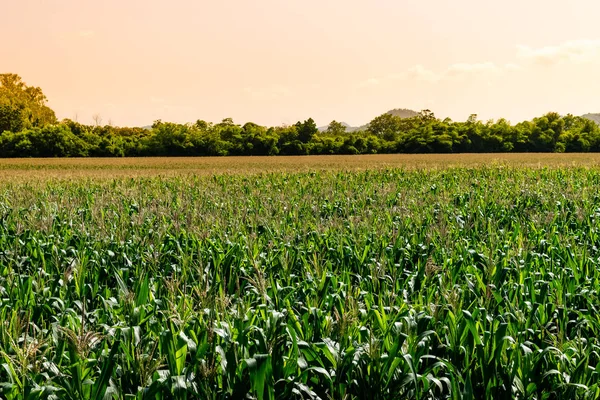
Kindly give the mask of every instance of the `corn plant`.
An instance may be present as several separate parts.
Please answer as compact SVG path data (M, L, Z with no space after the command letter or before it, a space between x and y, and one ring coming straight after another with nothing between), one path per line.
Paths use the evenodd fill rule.
M389 168L360 171L321 171L251 174L175 175L127 178L9 180L0 185L0 397L8 399L363 399L470 399L493 398L545 399L562 398L599 399L598 366L600 355L600 168L490 166L417 169Z

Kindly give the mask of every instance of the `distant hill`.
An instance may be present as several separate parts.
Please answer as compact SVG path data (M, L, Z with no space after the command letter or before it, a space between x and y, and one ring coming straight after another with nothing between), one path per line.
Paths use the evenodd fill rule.
M344 122L340 122L342 125L346 127L346 131L348 132L352 132L356 130L358 128L354 127L353 127L348 124ZM328 126L323 126L318 128L318 130L321 132L325 132L328 128Z
M596 123L600 124L600 113L589 113L582 116L582 117L596 122Z
M390 114L402 118L409 118L417 116L419 113L413 110L407 109L393 109L386 112L386 114ZM346 126L346 132L353 132L361 130L365 130L368 126L368 123L357 127L353 127L346 123L342 122L343 125ZM326 131L328 127L324 126L317 129L321 132Z
M401 118L409 118L417 116L419 113L413 110L407 109L394 109L387 112L387 114L389 114L397 116Z

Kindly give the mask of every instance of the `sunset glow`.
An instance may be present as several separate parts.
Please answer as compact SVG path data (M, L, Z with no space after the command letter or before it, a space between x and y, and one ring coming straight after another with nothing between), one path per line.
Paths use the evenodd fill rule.
M28 84L42 87L59 119L72 118L89 124L95 114L118 125L148 125L157 119L178 122L203 120L218 121L229 116L239 123L251 121L267 125L289 124L312 116L321 126L335 119L359 126L391 108L432 109L438 117L464 120L474 112L482 119L506 117L515 123L551 111L580 115L589 112L600 112L600 32L597 21L600 14L600 2L588 0L570 2L547 0L489 2L470 0L449 1L267 0L254 1L156 0L99 1L51 0L4 1L0 32L5 39L0 46L0 72L19 73Z

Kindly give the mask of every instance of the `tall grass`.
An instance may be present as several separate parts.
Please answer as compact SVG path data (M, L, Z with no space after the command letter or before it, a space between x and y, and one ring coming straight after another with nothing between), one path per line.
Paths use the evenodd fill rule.
M0 189L0 397L8 399L230 399L364 399L599 398L600 288L600 169L575 168L517 168L500 166L433 170L384 169L369 171L154 177L4 182Z

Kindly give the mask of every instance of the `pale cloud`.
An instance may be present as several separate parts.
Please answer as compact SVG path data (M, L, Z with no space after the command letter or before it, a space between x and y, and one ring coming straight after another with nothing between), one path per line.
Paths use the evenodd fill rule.
M600 63L600 39L582 39L580 40L568 41L557 45L553 45L536 48L522 45L517 46L517 50L514 61L508 59L503 63L496 63L488 61L469 63L455 63L438 70L433 70L421 64L417 64L401 72L379 77L372 77L356 86L362 88L373 87L390 83L394 81L408 81L432 84L455 81L479 80L491 87L498 77L508 74L525 73L528 69L532 74L541 66L549 66L559 64L567 64Z
M415 65L402 72L392 74L382 77L373 77L361 82L356 86L359 88L366 88L373 87L394 81L413 81L432 84L435 84L445 80L458 79L467 79L480 76L489 77L500 75L506 70L515 70L519 68L516 64L508 64L504 66L499 66L491 62L485 62L481 63L458 63L452 64L439 72L430 69L420 64Z
M508 71L517 71L522 69L523 68L519 65L514 63L508 63L504 65L504 69Z
M436 82L440 80L441 76L433 71L428 69L421 65L418 64L410 68L409 68L407 72L400 75L404 78L409 78L427 82Z
M248 95L254 100L275 100L291 96L292 95L292 91L289 87L280 85L267 86L269 87L258 88L248 87L244 88L244 92Z
M537 48L532 48L528 46L521 45L517 46L518 54L521 58L527 59L543 65L553 65L561 63L584 63L600 59L600 39L590 40L592 39L584 39L580 40L570 41L554 46L548 46Z
M470 75L479 74L485 74L489 73L493 74L502 73L502 68L491 62L484 62L482 63L458 63L450 65L445 72L446 76Z
M358 87L363 88L373 87L379 85L380 81L380 79L376 78L370 78L360 83L359 82Z

